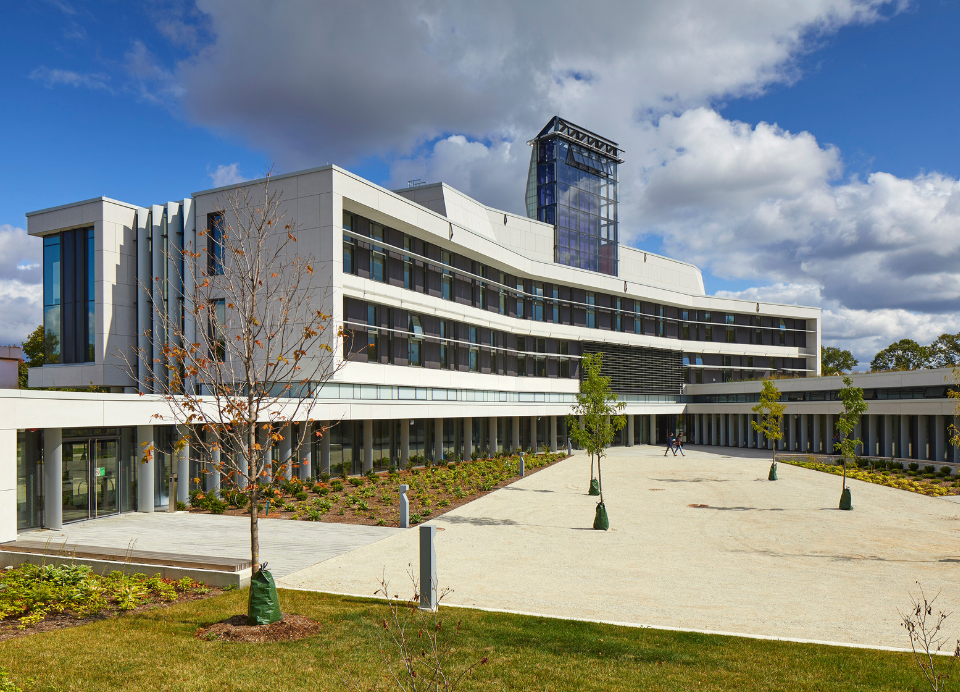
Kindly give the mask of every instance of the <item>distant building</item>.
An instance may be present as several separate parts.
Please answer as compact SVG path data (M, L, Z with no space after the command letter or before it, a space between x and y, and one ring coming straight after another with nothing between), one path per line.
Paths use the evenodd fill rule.
M22 359L22 351L20 347L16 346L2 346L0 349L0 389L15 389L19 388L19 364Z

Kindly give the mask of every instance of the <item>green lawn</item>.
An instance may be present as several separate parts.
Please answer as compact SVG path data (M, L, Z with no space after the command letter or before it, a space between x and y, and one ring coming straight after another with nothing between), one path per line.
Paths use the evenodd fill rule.
M204 600L119 617L80 627L0 642L0 665L10 671L11 679L25 690L123 690L127 691L196 690L280 692L341 689L334 664L348 671L363 671L371 683L382 674L375 624L387 609L378 601L303 592L281 591L282 610L307 615L323 623L321 635L297 642L252 645L201 641L193 636L197 628L245 610L246 590ZM481 690L809 690L924 689L911 655L907 654L640 629L446 608L447 618L462 618L463 628L456 655L461 661L488 656L490 660L460 689ZM955 660L943 658L941 664L951 673L960 672Z

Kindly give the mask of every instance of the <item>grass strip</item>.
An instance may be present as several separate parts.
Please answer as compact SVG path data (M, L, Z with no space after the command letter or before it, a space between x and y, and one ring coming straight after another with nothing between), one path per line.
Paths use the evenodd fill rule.
M320 635L292 643L246 644L201 641L193 636L196 630L245 610L246 590L208 599L120 616L87 625L0 642L0 664L24 691L124 690L130 692L185 691L342 690L336 669L361 674L370 688L393 689L377 649L377 626L388 611L383 602L309 592L281 591L282 609L318 620L322 625ZM452 658L461 665L487 655L489 663L477 669L461 690L788 690L830 691L923 689L911 654L624 627L461 609L446 609L447 628L462 620L462 631ZM960 664L946 657L937 663L954 678L960 671Z

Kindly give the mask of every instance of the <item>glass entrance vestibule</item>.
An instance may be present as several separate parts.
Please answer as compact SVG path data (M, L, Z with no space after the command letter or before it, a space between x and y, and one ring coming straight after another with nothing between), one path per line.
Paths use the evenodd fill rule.
M62 519L64 523L120 513L120 491L122 482L119 458L119 436L103 438L63 439L62 460Z

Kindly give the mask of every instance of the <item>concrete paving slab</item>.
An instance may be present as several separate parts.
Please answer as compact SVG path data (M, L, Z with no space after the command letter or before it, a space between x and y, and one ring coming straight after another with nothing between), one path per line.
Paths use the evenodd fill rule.
M133 542L134 549L191 555L250 559L249 517L158 512L150 514L130 513L67 525L61 531L45 530L20 533L18 538L43 541L50 540L52 544L67 542L83 545L125 549ZM270 519L261 518L258 523L261 560L269 563L268 568L276 578L403 531L396 528Z
M852 480L853 512L839 511L841 478L780 463L778 482L768 482L769 451L689 446L686 457L663 457L662 447L614 448L603 462L605 499L612 528L607 533L592 530L596 499L587 495L590 461L580 454L435 519L440 586L454 589L447 602L458 605L652 626L901 648L909 645L896 609L907 610L918 580L949 612L960 603L960 507L951 502ZM280 578L280 587L371 595L385 572L393 592L408 595L407 565L418 561L418 532L413 528Z

